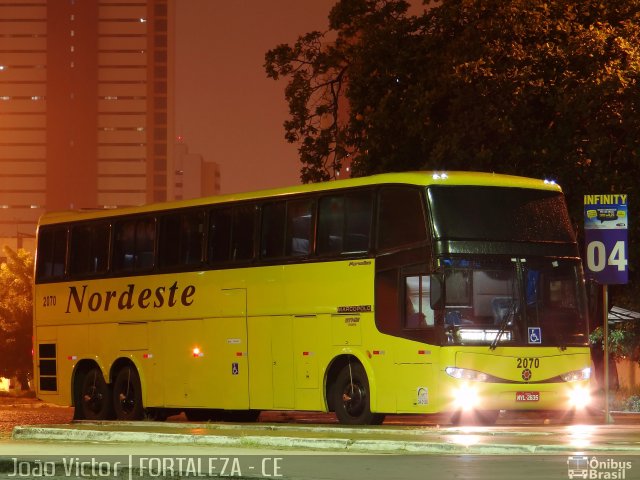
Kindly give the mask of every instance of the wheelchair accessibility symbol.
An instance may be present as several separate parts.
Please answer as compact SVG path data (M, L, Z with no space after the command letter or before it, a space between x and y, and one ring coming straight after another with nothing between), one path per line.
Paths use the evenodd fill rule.
M539 327L528 327L528 343L531 344L541 344L541 328Z
M232 363L232 375L237 375L239 374L239 370L238 363L234 363L236 362Z

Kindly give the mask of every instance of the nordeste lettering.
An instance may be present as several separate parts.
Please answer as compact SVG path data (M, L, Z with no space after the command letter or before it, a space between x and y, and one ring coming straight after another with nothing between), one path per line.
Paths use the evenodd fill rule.
M188 285L182 289L177 281L169 286L160 285L154 288L144 288L138 291L135 284L128 284L126 288L120 291L112 290L90 292L86 284L79 287L70 285L66 313L82 312L85 306L91 311L109 311L110 309L129 310L136 308L144 309L151 308L173 307L178 304L187 307L193 305L196 286Z

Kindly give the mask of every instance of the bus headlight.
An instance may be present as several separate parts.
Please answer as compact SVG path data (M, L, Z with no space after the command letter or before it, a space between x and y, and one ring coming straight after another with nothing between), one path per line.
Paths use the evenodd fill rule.
M589 388L583 387L577 387L570 390L569 395L569 403L572 408L581 409L586 407L591 401Z
M445 372L450 376L457 379L464 380L483 382L489 381L489 377L487 374L473 370L453 367L445 367Z
M456 408L456 409L467 410L471 410L475 408L480 402L480 398L477 389L467 384L462 384L458 389L454 390L453 395L453 402Z
M591 375L591 368L588 367L581 370L577 370L573 371L560 375L561 379L566 382L574 382L578 381L589 380Z

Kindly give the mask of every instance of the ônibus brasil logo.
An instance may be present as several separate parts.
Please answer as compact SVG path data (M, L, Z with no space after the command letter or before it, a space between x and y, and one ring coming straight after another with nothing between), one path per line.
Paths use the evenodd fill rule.
M571 480L574 478L608 480L625 480L627 477L627 471L632 469L632 462L614 458L600 459L594 456L590 460L588 456L569 456L567 460L568 472L568 476Z

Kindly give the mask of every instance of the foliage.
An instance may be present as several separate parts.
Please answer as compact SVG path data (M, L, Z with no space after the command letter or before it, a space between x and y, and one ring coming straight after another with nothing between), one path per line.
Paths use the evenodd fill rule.
M608 331L609 343L609 351L612 356L617 359L622 358L627 358L640 363L640 322L636 321L626 321L618 323ZM597 327L590 335L590 340L592 344L603 345L603 331L602 327Z
M21 249L16 252L4 246L4 253L8 260L0 265L0 376L8 377L17 376L21 382L31 373L33 368L31 351L32 347L32 302L33 256L28 252Z
M636 395L628 397L622 406L622 410L627 411L636 412L640 412L640 396Z
M640 191L640 101L640 0L570 0L558 3L539 0L446 0L431 2L421 15L410 15L405 0L339 0L329 14L329 31L304 33L293 45L280 45L266 53L265 69L269 78L288 78L285 94L290 115L285 124L286 140L299 144L303 182L332 179L342 167L350 163L353 176L416 169L488 171L554 179L563 186L575 225L582 224L584 193L629 193L633 206L634 192ZM623 299L628 308L640 308L639 250L640 222L630 223L630 273L633 290L614 288L611 294Z

